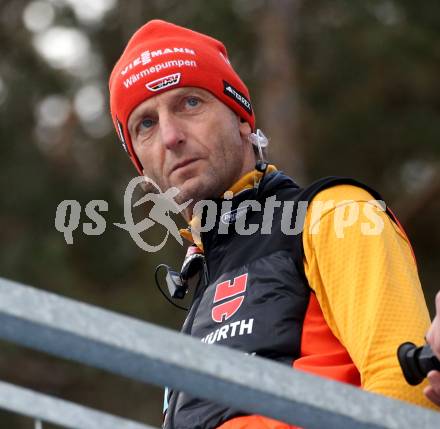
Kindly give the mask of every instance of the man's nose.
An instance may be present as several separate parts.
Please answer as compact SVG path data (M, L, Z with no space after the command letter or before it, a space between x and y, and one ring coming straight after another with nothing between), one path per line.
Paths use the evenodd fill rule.
M161 140L163 145L168 149L173 149L178 145L184 142L185 136L182 126L178 118L171 114L169 115L164 115L159 119L160 133Z

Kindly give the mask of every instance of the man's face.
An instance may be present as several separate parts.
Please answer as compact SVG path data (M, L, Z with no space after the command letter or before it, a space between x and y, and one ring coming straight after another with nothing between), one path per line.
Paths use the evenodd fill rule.
M144 169L144 175L154 180L163 191L174 186L179 188L180 192L176 199L179 204L193 198L194 202L205 199L218 197L245 173L253 169L255 161L252 148L246 137L251 131L249 125L240 121L237 115L208 91L199 88L185 87L170 90L145 101L132 112L128 121L128 127L134 150Z

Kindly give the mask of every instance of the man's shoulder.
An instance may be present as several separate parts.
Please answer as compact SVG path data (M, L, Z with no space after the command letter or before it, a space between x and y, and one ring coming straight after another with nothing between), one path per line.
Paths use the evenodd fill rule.
M331 224L335 219L326 216L333 213L342 219L356 217L356 223L361 223L365 221L365 212L375 212L379 215L384 215L385 203L381 201L381 197L377 192L365 185L352 179L345 180L336 177L334 181L324 179L322 189L319 185L314 189L312 197L307 198L308 202L304 226L304 230L309 230L311 226L325 218ZM307 187L305 192L307 195Z
M381 196L377 191L366 184L353 178L340 176L328 176L317 180L301 189L298 200L307 202L328 200L341 201L348 200L359 201L382 200Z
M349 184L336 184L326 188L317 192L312 201L314 202L319 201L324 202L328 201L332 201L336 204L338 203L342 203L346 201L350 201L367 202L375 199L370 191L363 187L359 185Z

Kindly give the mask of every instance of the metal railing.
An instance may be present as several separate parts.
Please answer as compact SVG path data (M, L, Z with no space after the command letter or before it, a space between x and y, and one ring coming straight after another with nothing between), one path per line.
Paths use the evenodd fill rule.
M194 396L204 398L248 412L260 414L310 429L342 429L346 428L367 429L387 428L392 429L424 429L440 427L440 413L363 391L357 388L302 372L255 356L251 356L217 345L208 345L188 336L122 315L0 278L0 338L58 356L109 371L135 380L185 391ZM34 413L33 417L48 421L48 415L59 406L77 406L52 398L55 402L47 401L47 412ZM67 427L83 428L105 428L100 419L98 426L91 417L88 423L57 422ZM0 407L12 409L9 399L12 395L8 395L0 401ZM85 410L90 417L95 411ZM98 412L97 419L106 417ZM109 427L125 427L118 424ZM133 421L125 424L138 424ZM15 408L20 412L24 409Z
M35 418L35 429L42 429L42 421L53 423L65 427L75 429L120 429L155 429L155 428L91 409L86 407L63 400L55 398L27 389L3 382L0 382L0 407L16 413Z

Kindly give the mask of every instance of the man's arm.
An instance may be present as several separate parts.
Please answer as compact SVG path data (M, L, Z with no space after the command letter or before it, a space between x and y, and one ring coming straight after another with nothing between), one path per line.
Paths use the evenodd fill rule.
M396 357L396 350L402 342L411 341L417 344L423 343L425 333L429 325L429 316L424 299L411 249L405 236L390 218L371 203L372 196L363 189L348 185L340 185L320 192L313 201L335 200L333 208L326 209L318 219L312 219L313 205L308 209L303 238L305 257L305 271L310 285L315 292L325 318L332 332L346 348L360 373L362 387L366 390L421 405L431 406L423 395L422 386L412 387L405 382ZM350 217L349 208L343 200L352 200L358 203L359 216L351 226L343 228L341 238L341 225L336 221L342 210L336 207L346 205L347 210L342 220ZM383 225L379 234L369 236L363 232L374 227L372 219L379 219ZM315 230L319 222L319 231Z
M440 292L438 292L436 298L436 315L427 334L426 338L437 358L440 359ZM427 397L434 403L440 407L440 371L432 371L428 374L428 378L430 385L425 388L424 392Z

